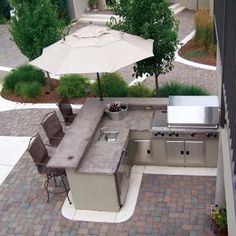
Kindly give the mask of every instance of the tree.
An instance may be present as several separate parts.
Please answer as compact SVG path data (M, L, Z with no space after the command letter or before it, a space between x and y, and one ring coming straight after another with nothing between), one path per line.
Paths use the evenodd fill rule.
M0 21L9 20L10 18L10 11L11 9L8 1L6 0L0 0Z
M122 0L114 6L114 10L115 14L119 15L121 20L117 20L113 17L108 25L112 28L132 34L140 36L147 39L150 38L154 40L153 50L154 56L136 63L134 67L134 73L136 77L140 76L144 73L148 73L152 76L155 75L156 92L158 95L158 77L160 74L164 74L172 70L173 66L173 62L178 41L178 37L177 33L178 29L178 24L172 12L169 8L166 0Z
M58 12L59 16L59 18L61 18L65 20L67 24L68 23L69 25L70 20L68 14L67 0L52 0L52 2L56 8Z
M16 11L16 17L12 20L11 25L10 31L16 44L23 54L27 56L31 60L41 55L43 48L44 48L59 40L62 36L65 25L64 21L58 18L58 13L56 9L51 0L12 0L11 3L15 7Z

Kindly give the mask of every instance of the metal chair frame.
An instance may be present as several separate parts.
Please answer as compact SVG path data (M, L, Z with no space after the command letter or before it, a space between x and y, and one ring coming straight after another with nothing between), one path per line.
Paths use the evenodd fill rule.
M40 123L43 128L45 133L48 138L50 145L54 147L58 146L58 145L64 136L65 134L62 127L61 122L58 117L55 110L46 114L43 118L41 123Z
M37 168L39 174L45 174L46 176L46 180L44 184L44 189L46 190L47 194L47 202L49 202L50 193L57 194L67 193L66 194L67 198L70 204L71 204L70 198L69 198L68 194L70 189L66 186L64 179L66 177L66 173L64 169L54 168L49 168L46 166L51 157L49 156L46 148L39 134L38 133L31 137L31 138L29 142L27 150L30 154ZM52 191L49 190L49 183L52 178L53 178L55 187L57 187L57 183L56 178L60 176L64 189L66 190L60 192ZM39 155L36 157L34 148L37 148ZM35 145L37 146L33 146L36 141L40 144L38 148L36 143ZM44 150L39 150L41 148ZM40 159L39 161L37 160Z
M66 126L67 126L71 125L77 114L73 113L73 110L71 106L70 102L68 98L65 97L61 99L57 105L62 115Z

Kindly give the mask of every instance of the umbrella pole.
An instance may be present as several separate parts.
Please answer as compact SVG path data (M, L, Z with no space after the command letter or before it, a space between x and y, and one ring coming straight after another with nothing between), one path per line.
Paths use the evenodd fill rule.
M103 101L103 97L101 87L100 80L100 76L98 72L97 74L98 83L99 91L100 101Z
M50 75L48 71L46 71L47 78L48 80L48 82L49 94L51 90L52 92L52 83Z

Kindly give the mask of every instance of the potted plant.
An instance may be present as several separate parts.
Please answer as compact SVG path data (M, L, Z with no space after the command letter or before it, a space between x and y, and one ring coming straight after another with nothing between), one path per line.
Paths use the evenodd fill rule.
M115 120L120 120L124 118L125 118L125 117L127 113L128 108L128 104L117 101L110 103L106 106L105 111L110 119Z
M98 8L97 4L98 6L98 0L89 0L89 4L92 10L96 10Z
M227 226L227 218L226 207L218 207L218 205L212 205L211 208L210 219L212 231L213 231L215 235L222 236L226 236L228 235Z

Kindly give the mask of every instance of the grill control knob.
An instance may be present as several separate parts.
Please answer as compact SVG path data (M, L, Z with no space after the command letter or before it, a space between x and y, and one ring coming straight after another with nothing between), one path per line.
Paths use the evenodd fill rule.
M164 132L160 134L162 135L160 136L164 136Z
M169 137L173 136L172 135L172 133L169 133Z
M195 133L191 133L191 137L194 137L195 135Z
M216 138L217 137L217 133L215 133L212 135Z
M175 133L175 136L178 137L179 135L179 133Z
M154 133L154 136L158 136L158 133Z
M208 138L212 136L212 133L208 133L207 136Z

